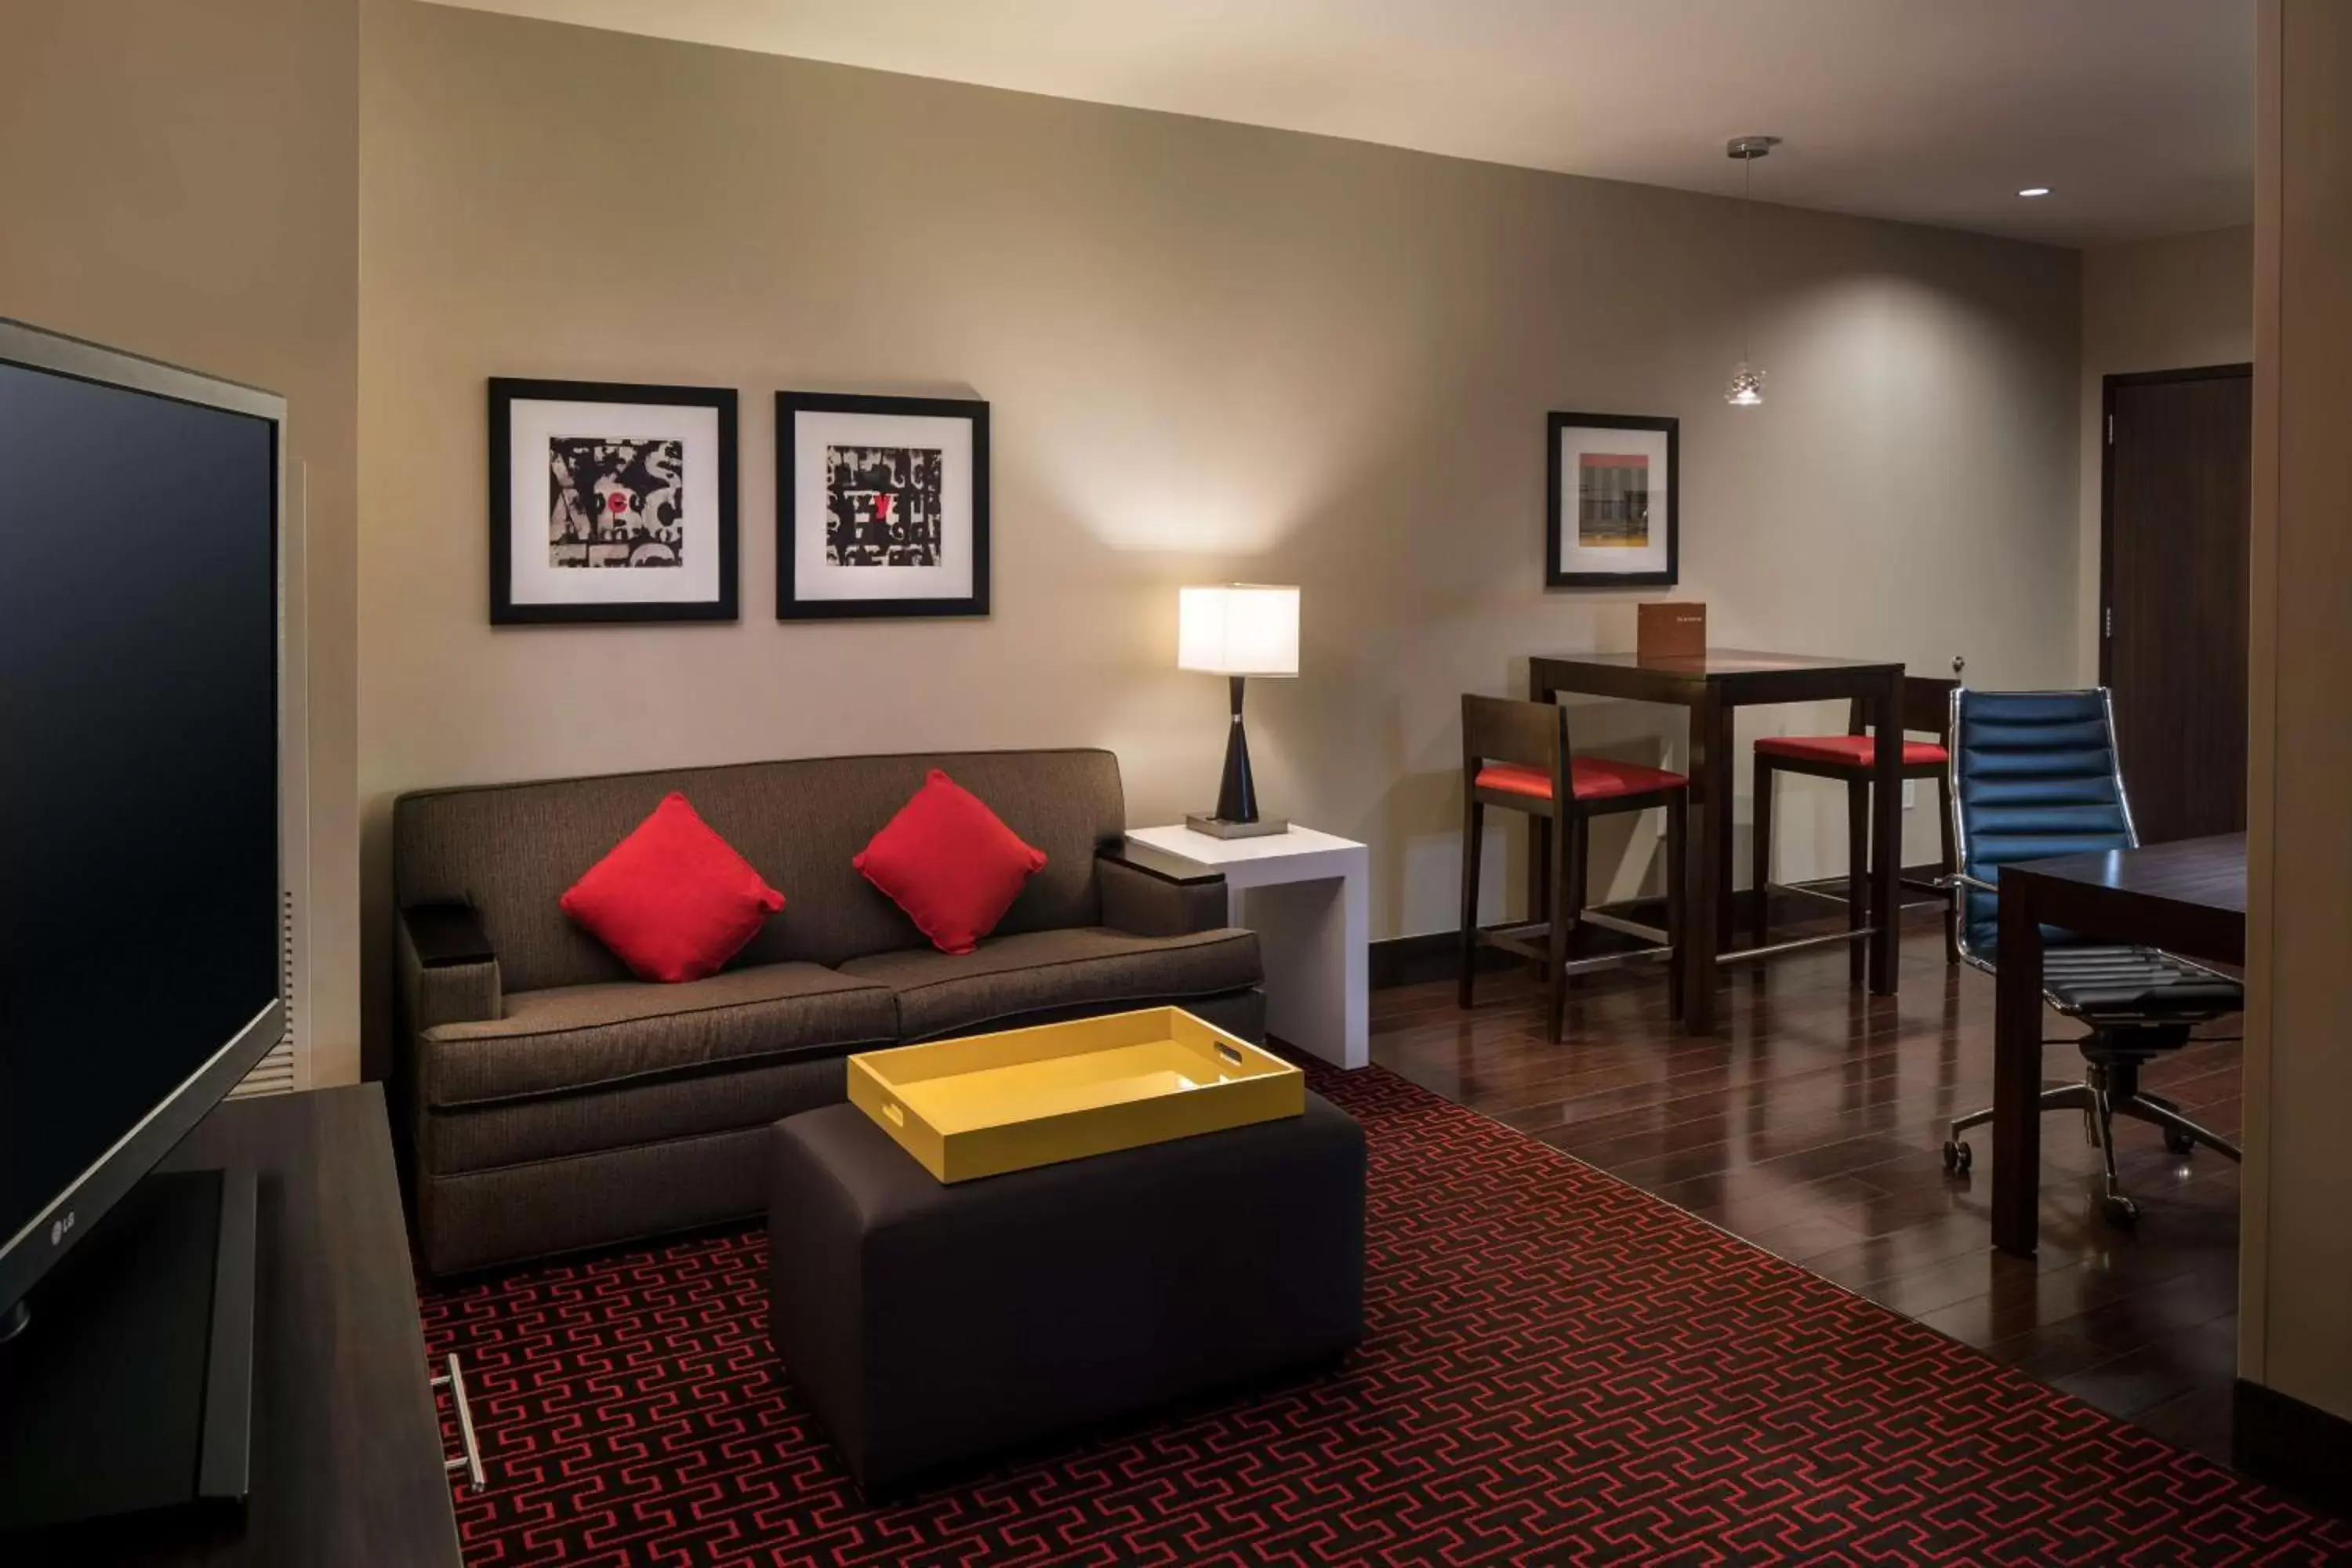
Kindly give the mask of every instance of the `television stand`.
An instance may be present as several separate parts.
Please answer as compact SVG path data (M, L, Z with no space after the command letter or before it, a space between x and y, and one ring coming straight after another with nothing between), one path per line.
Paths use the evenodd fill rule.
M249 1171L257 1183L248 1485L244 1507L180 1508L0 1537L0 1563L10 1568L105 1568L114 1564L365 1565L369 1568L458 1568L460 1557L445 1440L431 1389L383 1090L372 1084L227 1101L215 1108L158 1169L163 1172ZM49 1314L47 1280L31 1295L31 1327L0 1359L39 1346L59 1324ZM0 1428L16 1420L13 1406L0 1400Z
M252 1365L257 1188L249 1169L153 1173L142 1181L35 1292L38 1321L19 1302L17 1340L0 1354L0 1531L54 1526L186 1506L241 1504L247 1490Z
M29 1313L24 1302L20 1300L0 1314L0 1345L14 1339L29 1325Z

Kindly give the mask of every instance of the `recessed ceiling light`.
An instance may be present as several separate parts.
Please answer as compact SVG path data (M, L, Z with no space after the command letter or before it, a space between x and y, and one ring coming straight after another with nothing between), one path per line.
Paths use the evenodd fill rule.
M2031 186L2021 189L2018 194L2021 197L2032 198L2046 196L2052 194L2052 188L2045 186Z

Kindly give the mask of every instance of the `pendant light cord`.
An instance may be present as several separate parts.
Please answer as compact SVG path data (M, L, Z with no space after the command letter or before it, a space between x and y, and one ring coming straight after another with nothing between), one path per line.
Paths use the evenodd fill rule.
M1755 156L1752 153L1743 158L1743 233L1742 245L1744 264L1752 267L1755 253L1752 242L1752 174ZM1743 365L1749 363L1752 315L1752 289L1743 288L1741 358Z

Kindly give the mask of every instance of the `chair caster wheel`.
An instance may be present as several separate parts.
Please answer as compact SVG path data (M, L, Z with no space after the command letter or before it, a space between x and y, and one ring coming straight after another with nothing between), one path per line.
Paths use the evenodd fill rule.
M2168 1130L2164 1134L2164 1145L2169 1152L2178 1157L2186 1158L2192 1154L2196 1146L2195 1140L2184 1134Z
M1948 1141L1943 1145L1943 1163L1946 1173L1952 1175L1965 1175L1971 1170L1972 1153L1969 1144L1964 1141Z
M2136 1202L2128 1196L2118 1194L2103 1199L2103 1211L2109 1223L2120 1228L2130 1228L2135 1226L2139 1216L2139 1208Z

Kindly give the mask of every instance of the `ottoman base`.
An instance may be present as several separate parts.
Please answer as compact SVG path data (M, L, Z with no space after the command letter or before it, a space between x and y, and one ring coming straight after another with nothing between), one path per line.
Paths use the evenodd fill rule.
M1343 1353L1362 1338L1364 1137L1351 1119L1310 1092L1304 1116L956 1184L940 1184L851 1105L804 1112L775 1124L772 1154L770 1328L777 1352L862 1487L883 1490L926 1471Z

